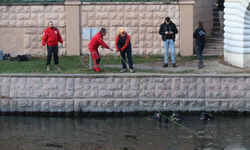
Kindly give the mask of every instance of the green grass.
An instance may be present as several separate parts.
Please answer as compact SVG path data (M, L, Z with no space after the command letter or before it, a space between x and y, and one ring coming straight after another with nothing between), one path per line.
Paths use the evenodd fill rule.
M59 66L60 66L62 70L60 71L54 69L53 57L51 63L51 71L49 72L46 71L46 57L33 57L32 60L25 62L18 62L7 60L0 61L0 73L40 73L44 74L51 73L55 73L76 74L82 73L86 74L95 73L94 71L86 67L81 63L81 59L80 56L59 56ZM112 64L120 65L120 67L105 67L101 66L102 71L105 73L116 73L120 71L121 67L121 61L120 56L115 56L109 55L111 56L101 56L101 65ZM143 56L133 55L133 63L136 64L146 63L159 62L164 62L164 56L155 55L151 55ZM185 62L192 61L197 59L197 57L193 56L190 56L186 57L176 57L177 59L177 63L180 62ZM172 72L167 72L153 71L154 67L149 65L148 69L144 70L140 70L140 72L151 73L174 73ZM191 73L195 71L193 70L186 70L178 72L173 72L176 73ZM205 57L202 59L215 59L218 57ZM86 58L89 58L89 55L85 55Z

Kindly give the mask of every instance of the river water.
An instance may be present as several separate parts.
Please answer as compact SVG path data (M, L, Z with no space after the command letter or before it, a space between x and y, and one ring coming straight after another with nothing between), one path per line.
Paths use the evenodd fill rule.
M165 123L160 123L156 120L152 120L153 113L152 116L146 115L115 117L43 117L39 116L35 117L25 116L0 116L0 150L65 150L250 150L250 116L215 116L215 119L210 121L200 121L198 115L183 115L184 119L180 124L189 129L185 129L171 122Z

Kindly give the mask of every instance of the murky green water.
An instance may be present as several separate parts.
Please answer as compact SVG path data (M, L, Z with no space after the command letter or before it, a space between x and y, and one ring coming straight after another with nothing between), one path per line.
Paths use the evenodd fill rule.
M106 117L92 117L94 118L78 117L67 118L61 117L40 117L6 116L0 116L0 150L43 150L47 149L52 150L106 150L217 150L246 150L250 149L250 116L215 116L215 120L209 121L200 121L198 115L184 115L185 120L180 123L191 130L184 129L170 122L168 123L160 123L151 119L153 115L152 116Z

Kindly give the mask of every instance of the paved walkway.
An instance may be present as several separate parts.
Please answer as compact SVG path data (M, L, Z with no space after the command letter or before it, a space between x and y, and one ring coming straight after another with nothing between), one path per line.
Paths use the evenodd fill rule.
M230 65L226 65L221 63L220 60L213 60L205 59L207 60L203 60L205 67L201 69L198 69L197 64L198 66L198 60L190 61L186 62L176 63L177 64L177 68L173 68L171 63L169 63L169 67L165 68L162 68L162 67L164 63L162 62L147 63L141 64L134 64L134 70L138 73L142 72L142 70L146 70L148 72L152 71L162 73L174 73L191 74L195 73L200 74L246 74L250 73L250 68L246 68L244 69L236 67ZM116 65L102 65L105 67L111 67L118 68L122 68L122 65L120 64Z

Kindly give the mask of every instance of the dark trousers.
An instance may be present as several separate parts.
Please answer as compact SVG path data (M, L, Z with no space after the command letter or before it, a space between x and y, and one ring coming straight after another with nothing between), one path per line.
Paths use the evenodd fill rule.
M60 64L58 62L58 46L52 46L54 47L48 46L47 47L47 61L46 66L50 65L51 63L52 54L53 54L54 60L54 64L56 65Z
M133 69L133 67L132 54L131 47L127 47L125 50L120 52L122 58L121 62L122 60L122 65L124 70L125 69L127 68L126 63L126 58L125 54L127 54L127 56L130 70L131 69Z
M205 46L196 46L196 53L199 60L199 63L202 64L203 63L202 60L202 54L204 47Z

